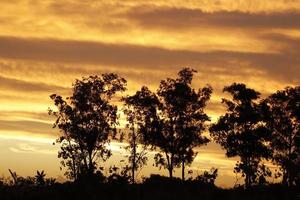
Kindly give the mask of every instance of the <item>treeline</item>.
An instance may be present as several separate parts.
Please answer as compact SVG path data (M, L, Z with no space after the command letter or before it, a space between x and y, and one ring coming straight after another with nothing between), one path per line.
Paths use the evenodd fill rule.
M263 160L271 161L281 168L274 176L282 178L282 184L289 186L300 184L300 87L288 87L275 93L264 99L260 98L260 93L241 83L237 83L224 87L224 91L232 97L221 101L226 106L226 113L220 117L216 123L211 125L209 116L204 111L213 91L212 87L208 85L202 88L192 88L193 74L197 71L187 68L180 71L177 78L169 78L161 81L158 90L154 92L144 86L132 96L125 96L121 98L122 106L118 108L114 103L118 94L126 91L126 80L116 74L109 73L98 76L88 76L74 82L72 95L66 99L56 94L50 95L57 109L53 110L49 109L49 114L56 117L54 128L60 128L62 135L55 141L61 146L57 156L61 159L61 165L66 168L66 176L70 179L76 181L103 180L103 169L100 164L108 159L113 154L106 146L112 140L126 141L129 145L125 148L129 153L127 165L122 169L111 167L110 172L116 172L112 179L125 180L134 184L136 180L136 172L147 164L147 150L153 150L157 152L154 157L155 165L160 168L168 169L169 177L173 177L174 169L181 168L182 180L186 179L186 166L190 166L196 155L195 148L206 144L212 140L219 144L226 152L227 157L240 157L233 171L245 177L245 187L268 183L266 178L272 175L271 170L263 164ZM118 109L125 114L127 122L127 132L118 130L119 118ZM208 129L210 133L210 139L202 134ZM216 176L217 170L215 171L206 175Z

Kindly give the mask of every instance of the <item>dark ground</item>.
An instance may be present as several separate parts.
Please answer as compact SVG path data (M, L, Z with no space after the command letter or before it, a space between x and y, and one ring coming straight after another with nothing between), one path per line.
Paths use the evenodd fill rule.
M56 184L49 186L6 186L4 185L0 186L0 200L20 200L24 199L29 200L53 200L60 199L67 200L71 199L75 200L80 199L86 200L91 199L106 199L115 200L126 199L157 200L191 200L195 199L204 200L300 200L300 188L294 187L290 188L277 184L262 186L257 186L247 190L242 188L228 189L223 189L210 185L197 184L193 182L185 182L161 180L150 180L140 184L133 185L116 183L110 184L84 184L72 183Z

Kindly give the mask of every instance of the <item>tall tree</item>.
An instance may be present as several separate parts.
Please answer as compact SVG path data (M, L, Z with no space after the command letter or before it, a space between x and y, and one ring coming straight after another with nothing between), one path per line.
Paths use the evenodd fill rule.
M49 114L56 116L56 122L54 123L54 127L58 127L62 133L61 137L56 141L62 145L58 155L58 156L62 158L62 165L68 167L71 172L69 175L75 179L84 174L92 175L97 167L96 161L101 158L104 162L111 154L110 150L105 147L110 141L109 135L115 133L118 122L117 107L110 102L117 92L125 91L126 80L115 74L110 73L100 76L93 76L85 77L81 80L76 80L73 86L73 94L65 100L60 96L56 94L51 95L51 99L53 100L57 110L53 110L49 109Z
M169 175L172 179L174 167L182 166L182 178L184 181L185 175L185 166L191 164L196 155L194 148L205 144L209 142L208 138L202 135L205 129L205 122L209 121L209 117L204 113L204 109L208 100L209 100L213 89L209 86L197 90L193 89L191 85L193 77L193 73L197 71L187 68L180 70L177 80L169 78L166 80L161 81L157 94L159 101L158 107L159 111L159 122L161 129L151 136L152 138L151 143L161 151L155 155L156 166L167 168L169 172Z
M128 122L127 127L129 130L127 140L130 144L125 148L131 152L128 158L130 165L129 169L131 170L131 181L134 185L135 181L135 172L143 166L147 161L146 153L147 147L147 141L144 137L147 133L146 129L149 130L149 128L145 128L149 125L151 119L153 123L153 119L156 115L158 100L155 94L151 92L148 88L144 86L132 96L128 96L122 99L124 103L124 113L126 116ZM140 150L138 150L138 144L142 145Z
M265 167L260 164L262 158L269 158L270 154L270 151L267 145L267 141L269 140L269 134L262 120L261 108L258 102L257 102L260 96L260 93L252 89L246 87L246 85L239 83L233 83L231 86L225 87L223 91L232 95L232 100L226 99L222 99L222 103L226 105L227 109L226 113L219 118L217 123L213 124L210 129L211 137L224 148L228 157L240 156L240 161L236 163L235 172L238 172L245 176L245 183L246 187L250 187L254 183L258 181L258 177L260 173L264 173L265 170L262 171L258 169L265 169Z
M271 145L273 152L273 160L277 164L281 166L283 174L283 178L282 180L284 184L291 185L295 184L295 178L299 175L300 171L299 165L297 165L300 158L300 117L299 113L300 103L300 87L288 87L283 90L277 92L269 96L264 102L267 107L267 111L265 114L265 118L268 125L272 133Z

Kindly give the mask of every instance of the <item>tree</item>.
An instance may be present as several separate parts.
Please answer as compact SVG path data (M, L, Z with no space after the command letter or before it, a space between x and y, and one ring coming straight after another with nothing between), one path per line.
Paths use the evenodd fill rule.
M195 178L195 179L190 178L190 180L199 184L206 185L215 185L215 181L218 175L218 169L214 168L212 168L208 171L204 171L203 174L197 175Z
M247 188L251 186L254 183L258 182L258 178L262 175L267 175L264 165L260 164L261 160L264 158L268 159L270 156L270 151L267 145L270 135L262 120L261 107L257 101L260 97L260 93L252 89L246 87L246 85L239 83L233 83L231 86L225 87L223 91L232 95L232 100L222 99L222 103L226 105L227 109L226 113L219 118L217 122L210 127L210 131L211 137L225 149L228 157L240 156L240 161L238 161L235 168L235 172L240 173L245 177L245 184Z
M134 95L121 98L124 103L124 113L126 116L128 124L126 126L129 130L127 140L130 144L125 148L131 152L128 158L130 164L129 168L131 171L131 181L134 185L135 181L135 172L143 166L147 161L146 153L147 147L147 143L144 137L146 133L145 128L149 123L149 119L153 118L156 114L156 106L158 103L158 99L148 88L144 86L140 91L137 91ZM140 152L138 150L138 144L142 144Z
M124 185L129 183L131 178L128 174L128 173L130 169L126 167L121 169L118 167L114 165L109 167L109 174L106 181L107 181L108 184L115 184L113 185L119 184Z
M46 182L45 179L46 173L45 175L44 170L40 171L37 170L37 173L35 177L37 185L42 186L44 186Z
M265 118L268 126L272 134L271 146L273 151L273 161L281 167L283 176L282 182L290 186L295 184L295 179L299 173L299 164L297 167L297 163L300 158L300 117L299 113L300 103L300 87L288 87L283 90L277 92L271 95L263 102L267 107L265 114Z
M62 165L67 167L69 172L67 175L76 180L79 175L92 175L96 169L97 165L96 161L100 159L104 161L111 156L111 151L105 147L110 141L110 135L115 134L118 123L117 106L112 104L111 101L117 92L125 92L126 80L115 74L108 73L101 76L95 76L83 77L82 80L76 80L73 86L73 94L65 100L60 96L56 94L50 96L58 110L53 110L49 109L49 114L55 116L56 120L54 124L54 128L57 127L61 130L62 134L56 141L61 144L61 148L58 154L58 157L62 158Z
M159 102L157 105L159 110L158 112L159 118L158 122L160 129L154 132L155 134L150 135L151 143L154 147L159 149L161 151L154 156L156 166L167 168L169 172L169 176L173 178L173 171L175 167L182 167L182 179L185 180L185 166L191 164L196 155L194 148L198 146L203 145L209 142L208 138L202 135L202 134L205 129L205 122L209 121L209 117L204 113L204 109L208 100L209 100L213 89L209 86L198 90L193 89L191 85L195 70L186 68L179 71L177 80L169 78L166 80L161 81L159 88L157 92Z
M45 178L46 176L44 170L40 171L37 170L37 174L33 177L30 176L24 177L17 175L17 173L9 169L10 174L13 179L13 182L10 184L17 186L51 186L55 184L56 183L56 179L52 178Z

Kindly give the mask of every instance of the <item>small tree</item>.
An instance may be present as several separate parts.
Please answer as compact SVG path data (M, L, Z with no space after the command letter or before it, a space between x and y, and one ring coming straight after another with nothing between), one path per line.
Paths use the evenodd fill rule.
M37 170L37 173L35 177L36 180L36 184L40 186L44 186L46 183L45 179L46 173L45 175L44 170L40 171Z
M295 179L298 175L299 171L299 164L297 167L297 163L300 158L300 119L299 115L300 101L300 87L288 87L285 89L277 92L269 96L264 102L267 107L265 117L267 124L270 129L272 134L271 145L273 152L273 161L277 164L281 166L283 174L282 182L290 186L295 184Z
M37 169L37 173L34 177L30 176L24 177L17 175L17 173L9 169L10 174L13 179L13 182L9 183L12 185L19 186L51 186L55 184L56 183L56 179L52 178L46 178L45 179L46 175L44 171L45 170L39 171Z
M96 161L101 158L104 162L111 154L110 150L105 147L110 141L109 135L116 133L116 126L118 123L117 106L112 104L111 101L117 92L125 91L126 80L115 74L110 73L100 76L93 76L85 77L81 80L77 80L73 86L73 95L65 100L60 96L55 94L51 95L51 98L57 108L57 111L49 109L49 114L56 116L56 122L54 123L54 127L58 127L61 131L63 135L56 141L61 144L61 149L57 155L62 159L62 165L68 167L68 176L76 180L79 175L83 175L85 174L92 175L97 167Z
M169 176L173 178L173 171L175 167L182 166L182 179L185 180L185 166L191 164L197 154L193 150L196 146L200 146L209 142L208 138L201 135L205 129L205 122L209 121L208 116L204 113L204 109L208 100L209 100L212 91L211 87L205 87L196 91L191 86L194 70L186 68L178 73L179 78L175 79L167 78L169 79L161 81L159 88L157 92L159 102L157 105L159 110L158 113L158 123L155 125L161 128L156 130L154 134L150 134L150 142L154 147L159 149L161 151L154 156L156 166L167 168L169 172Z
M222 99L222 103L226 104L227 110L226 114L220 117L217 123L213 124L210 129L211 137L224 148L228 157L240 156L240 161L236 163L235 172L240 173L245 177L245 184L248 189L253 183L258 182L258 178L261 174L265 174L259 169L265 169L265 166L260 164L262 158L269 158L270 154L270 151L267 145L269 138L269 133L266 128L264 123L262 121L261 109L257 101L260 97L260 93L252 89L246 87L246 85L238 83L235 83L230 86L224 88L224 92L227 92L232 95L232 100Z
M203 174L198 175L194 178L196 179L189 179L197 183L199 183L205 185L215 185L215 181L218 175L218 169L214 168L212 168L208 171L204 171Z
M124 114L126 115L128 124L126 125L129 130L127 140L130 144L125 148L131 152L128 158L130 164L129 168L131 171L131 181L134 185L135 181L135 171L141 168L147 162L146 151L147 147L147 143L144 137L146 133L145 129L149 122L149 119L153 119L156 113L156 107L158 100L156 96L146 87L142 87L142 89L132 96L128 96L122 99L124 103ZM142 144L140 152L138 150L138 144Z

